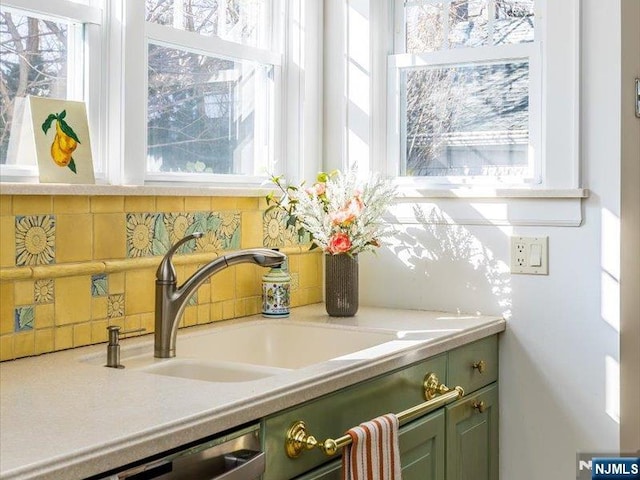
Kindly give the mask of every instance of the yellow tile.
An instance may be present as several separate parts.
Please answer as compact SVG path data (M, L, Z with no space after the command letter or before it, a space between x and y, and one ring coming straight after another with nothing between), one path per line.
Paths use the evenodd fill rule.
M32 331L16 333L14 337L14 353L16 358L30 356L35 354L35 331Z
M0 282L0 334L14 333L14 310L15 306L14 297L14 282Z
M145 329L145 334L153 333L155 329L155 317L153 312L142 314L140 316L141 319L140 322L141 326L139 327Z
M15 244L15 217L11 216L0 216L0 267L4 267L15 266L16 257Z
M205 324L211 322L210 313L211 308L210 304L206 303L207 304L201 304L197 306L197 324Z
M88 213L90 212L90 202L88 196L78 195L57 195L53 197L53 213L71 214Z
M241 197L237 199L237 208L240 210L258 210L259 202L259 197Z
M92 320L105 319L107 316L107 311L108 297L92 297L92 307L91 316Z
M119 273L113 273L108 276L108 284L109 294L116 294L125 292L125 272Z
M222 319L230 319L235 317L235 300L229 300L222 302Z
M125 329L124 324L125 320L124 317L119 317L121 318L108 319L108 325L111 326L118 326L123 330Z
M25 280L23 281L16 281L14 285L14 301L16 306L26 305L30 305L34 303L34 280Z
M205 303L209 303L211 300L211 290L210 286L205 284L200 287L197 291L198 301L199 304Z
M14 353L13 344L14 346L14 335L5 335L0 337L0 361L9 360L15 358Z
M54 345L56 351L67 349L73 347L73 326L64 326L62 327L56 327L54 333Z
M216 302L231 299L235 297L235 282L236 272L235 268L228 268L219 272L211 278L211 301Z
M154 196L131 196L125 197L124 206L124 211L128 213L150 213L156 211L156 202Z
M324 255L322 254L316 254L316 285L320 287L324 285Z
M262 309L262 300L261 296L256 296L258 297L254 297L246 299L247 306L246 307L246 315L254 315L260 313Z
M309 298L309 303L318 303L323 301L323 287L319 286L310 289Z
M54 351L54 329L52 328L41 330L39 329L35 331L35 353L37 355Z
M55 290L56 294L55 305L55 321L56 325L64 325L72 323L79 323L89 321L91 317L91 276L80 276L76 277L65 277L55 279Z
M299 273L300 265L300 260L299 262L300 254L290 254L292 255L288 255L287 262L288 266L288 270L292 275L293 273L297 274Z
M272 204L267 204L266 198L263 196L261 197L259 197L258 206L258 208L262 211L266 210Z
M14 198L10 195L6 195L0 194L0 215L11 215L12 213L12 198Z
M53 207L52 197L47 195L39 196L25 195L27 196L19 195L14 195L12 205L13 215L20 215L48 214L52 212L52 205Z
M87 214L58 214L56 217L56 262L61 263L72 262L91 261L93 253L93 244L92 240L93 230L92 219L93 215Z
M223 316L222 306L222 302L218 302L216 303L212 303L211 305L210 314L211 322L221 320Z
M256 272L258 268L254 265L248 264L241 264L234 267L236 270L236 298L242 298L257 295L261 293L261 282L256 280ZM260 269L259 273L266 274L268 270L266 269Z
M156 197L156 211L161 212L180 212L184 211L184 197L178 196L166 196L162 197Z
M154 311L155 307L155 269L146 269L126 272L125 315L130 315L138 313L145 313Z
M317 286L317 261L316 254L304 254L299 256L299 283L301 288L305 288L315 286Z
M124 212L124 196L94 196L90 198L91 212L96 213L109 213Z
M183 318L185 326L195 326L198 322L198 310L197 306L187 306L184 311Z
M262 247L263 243L263 234L262 213L258 211L247 211L241 213L241 248L249 248Z
M125 317L124 327L124 331L130 331L137 330L141 328L141 315L133 315ZM133 336L139 334L131 334L125 336Z
M247 315L246 310L246 302L244 298L241 299L235 300L234 311L235 309L234 314L236 318L241 317L243 317Z
M123 213L95 214L93 220L93 258L97 260L100 259L117 259L126 257L126 219ZM121 293L119 292L109 292L112 293ZM111 284L111 275L109 281Z
M184 198L185 205L184 206L185 211L209 211L211 208L211 197L190 196Z
M48 304L35 304L35 325L37 329L45 328L54 326L55 312L53 303Z
M237 197L211 197L211 210L217 212L227 210L237 210Z
M107 332L108 320L101 320L97 321L91 321L91 340L93 344L97 343L106 342L108 339L108 330Z

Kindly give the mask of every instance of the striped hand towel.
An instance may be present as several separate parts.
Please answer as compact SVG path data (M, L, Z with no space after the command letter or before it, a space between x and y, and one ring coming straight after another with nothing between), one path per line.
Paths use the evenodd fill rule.
M352 438L352 444L345 447L343 451L342 464L343 480L401 480L401 472L398 441L398 418L392 414L386 414L351 429L346 433Z

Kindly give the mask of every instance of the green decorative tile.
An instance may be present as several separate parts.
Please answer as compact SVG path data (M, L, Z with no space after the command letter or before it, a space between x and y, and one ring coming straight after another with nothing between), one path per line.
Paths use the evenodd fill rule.
M92 297L99 297L108 295L108 280L106 274L103 273L101 274L92 275L91 282L91 293Z
M187 301L187 306L194 306L198 304L198 292L196 291Z
M23 306L15 308L15 332L30 330L34 328L34 306Z
M16 266L38 265L55 264L55 215L33 215L31 216L16 216L15 226Z
M166 213L162 215L162 219L168 241L170 245L174 245L190 233L194 233L190 230L195 221L194 213L182 212L180 213ZM192 252L195 248L195 242L189 242L178 249L178 253L185 253Z
M42 279L40 280L36 280L34 284L34 299L37 304L53 303L55 295L54 284L54 279Z

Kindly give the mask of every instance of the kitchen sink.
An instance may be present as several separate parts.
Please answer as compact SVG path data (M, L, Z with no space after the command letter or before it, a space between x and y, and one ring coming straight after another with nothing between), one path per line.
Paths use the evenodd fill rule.
M176 345L177 357L166 359L153 358L153 345L146 343L129 347L123 346L121 350L121 363L128 369L152 374L216 382L246 382L276 375L326 361L347 357L372 347L396 340L395 333L358 329L349 327L280 320L265 320L227 325L222 325L195 332L179 331ZM105 361L104 355L99 354L86 357L82 360L95 365L103 365Z

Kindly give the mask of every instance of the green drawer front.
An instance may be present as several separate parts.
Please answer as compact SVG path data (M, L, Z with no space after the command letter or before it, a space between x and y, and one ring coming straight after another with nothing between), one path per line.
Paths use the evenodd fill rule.
M263 480L279 480L290 479L309 471L331 459L317 449L303 452L298 458L292 459L288 458L284 449L286 432L294 422L301 420L305 422L309 434L320 440L342 436L351 427L386 413L396 413L425 401L422 386L425 375L430 372L436 373L442 383L446 381L446 355L441 355L436 357L336 392L295 407L267 418L263 422L263 438L267 465Z
M492 336L461 347L449 352L448 367L448 387L461 386L465 389L465 395L469 394L497 380L498 376L498 350L497 335Z

